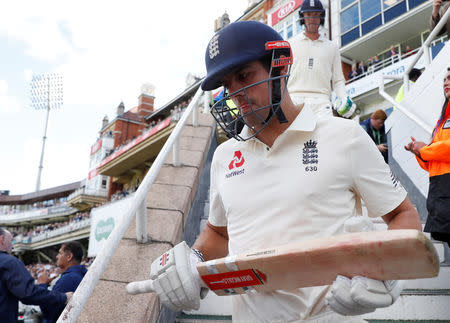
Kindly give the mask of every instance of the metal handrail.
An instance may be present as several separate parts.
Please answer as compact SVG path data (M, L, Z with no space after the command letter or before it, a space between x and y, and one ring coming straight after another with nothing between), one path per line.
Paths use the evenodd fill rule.
M136 214L136 233L139 242L144 242L147 236L146 229L146 214L142 211L145 207L145 199L147 194L155 180L167 157L172 147L178 140L182 130L189 116L193 111L193 126L198 126L198 109L197 104L203 92L200 87L194 97L174 129L144 178L141 184L135 193L129 208L120 222L110 235L108 239L94 261L69 302L60 316L57 322L75 322L80 314L84 306L87 301L114 253L119 245L133 218ZM180 162L174 158L174 164L179 166ZM208 103L205 99L204 105ZM145 239L140 241L139 237ZM179 155L177 152L176 156L177 159Z
M446 23L449 18L450 20L450 10L447 10L443 16L430 34L422 45L420 49L405 70L405 72L401 75L393 76L395 75L381 75L381 83L379 89L379 94L384 98L393 104L398 110L404 114L429 134L434 130L422 121L415 115L408 110L405 106L394 100L395 99L384 90L384 85L385 79L403 79L404 91L409 91L409 74L412 69L418 61L422 55L425 55L425 69L429 66L431 62L429 47L431 43Z

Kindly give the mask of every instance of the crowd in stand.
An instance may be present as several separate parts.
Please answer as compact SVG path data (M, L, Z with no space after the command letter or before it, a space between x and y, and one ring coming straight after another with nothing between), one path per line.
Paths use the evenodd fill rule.
M364 76L375 72L379 70L400 60L400 56L393 44L388 51L384 55L383 60L380 59L378 55L373 56L368 58L366 62L361 61L352 65L352 69L348 74L348 82L351 82ZM402 58L406 58L415 53L408 44L405 49L401 55Z
M23 232L16 231L12 231L13 237L13 243L23 242L26 243L31 243L31 239L34 237L44 233L49 232L62 227L68 226L88 218L90 217L90 213L80 213L82 212L76 214L73 218L68 221L59 222L55 223L51 223L37 226L27 231Z
M5 215L14 214L32 211L39 210L45 208L57 206L66 205L66 203L65 199L56 199L54 200L42 201L34 203L35 204L25 205L4 205L0 206L0 215Z
M42 272L47 271L48 276L51 278L55 277L59 275L59 269L56 263L38 263L34 264L30 264L25 266L33 278L37 281L37 280ZM84 257L82 262L80 263L83 265L88 269L95 259L95 257Z
M174 106L170 111L172 116L174 120L178 120L183 110L188 106L192 99L192 97L191 97L187 100L186 100L179 104ZM142 135L147 133L152 129L157 126L162 122L165 120L163 118L159 118L156 120L152 120L146 127L142 132ZM137 137L133 137L123 142L122 144L111 150L106 154L105 158L117 151L118 151L135 139Z
M136 190L122 189L124 190L119 190L112 194L111 197L111 202L114 201L122 199L128 196L129 194L134 192Z

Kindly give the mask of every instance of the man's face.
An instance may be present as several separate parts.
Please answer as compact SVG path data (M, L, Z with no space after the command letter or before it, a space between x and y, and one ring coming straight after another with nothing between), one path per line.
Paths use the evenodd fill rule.
M312 33L318 33L318 30L320 26L320 19L321 13L319 12L305 12L304 15L305 24L307 32Z
M380 130L384 124L384 120L380 119L372 119L374 118L371 119L372 127L376 130Z
M6 232L4 235L0 236L0 250L4 251L10 254L12 251L12 234L8 231L6 231Z
M444 79L444 82L443 86L445 97L448 99L450 99L450 71L447 71L447 73Z
M56 263L59 268L63 269L63 270L67 268L69 263L69 253L66 253L64 247L65 246L61 246L58 253L56 257L57 259L57 263Z
M238 91L250 85L268 79L269 74L260 61L253 61L230 73L225 76L222 83L227 90L227 92L231 94L236 91L240 92L235 93L231 98L239 110L245 121L250 126L258 130L266 119L269 113L270 108L269 91L269 82L264 82L241 91Z

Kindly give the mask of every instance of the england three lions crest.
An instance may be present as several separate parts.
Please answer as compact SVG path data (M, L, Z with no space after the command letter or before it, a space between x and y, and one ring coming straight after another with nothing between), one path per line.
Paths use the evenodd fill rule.
M305 168L306 171L317 171L318 158L318 154L317 141L310 140L304 143L304 147L302 152L303 154L302 159L303 163L306 167Z

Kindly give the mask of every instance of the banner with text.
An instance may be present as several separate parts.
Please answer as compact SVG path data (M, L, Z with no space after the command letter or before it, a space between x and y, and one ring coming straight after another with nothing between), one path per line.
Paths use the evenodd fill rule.
M94 257L98 254L105 244L105 243L112 232L118 225L127 211L134 198L134 194L128 197L91 210L91 225L89 242L88 253L88 257Z

